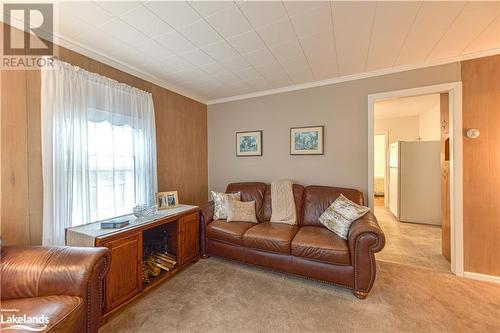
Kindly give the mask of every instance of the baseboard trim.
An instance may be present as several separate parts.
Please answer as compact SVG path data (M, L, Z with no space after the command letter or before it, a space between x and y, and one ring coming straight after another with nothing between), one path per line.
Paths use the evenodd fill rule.
M500 276L496 276L483 274L471 272L464 272L463 275L463 277L471 279L496 283L499 283L500 285Z

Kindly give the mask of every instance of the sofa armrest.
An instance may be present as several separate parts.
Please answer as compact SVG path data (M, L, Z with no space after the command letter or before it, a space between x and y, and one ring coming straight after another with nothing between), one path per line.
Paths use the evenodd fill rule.
M209 201L201 207L200 215L202 220L202 223L206 225L211 222L213 221L214 211L214 201Z
M368 293L372 286L375 278L376 270L376 266L374 253L381 251L385 244L385 236L377 221L375 215L370 211L362 217L351 224L348 236L348 245L352 264L355 270L355 290L364 293Z
M214 209L214 203L213 201L209 201L201 207L200 216L200 247L201 257L203 258L207 258L205 246L206 228L209 223L213 221Z
M378 252L382 250L385 244L385 236L382 230L379 225L377 220L374 214L370 211L362 217L352 223L349 230L348 239L349 248L351 252L351 258L356 249L356 243L362 241L366 242L369 238L363 238L363 236L372 236L371 241L375 240L374 245L370 247L370 251L373 251L374 253Z
M78 296L82 298L87 308L86 325L88 332L97 332L103 305L103 281L109 269L111 258L111 254L108 248L85 248L60 246L56 247L22 247L8 246L2 248L1 277L2 299L59 295Z

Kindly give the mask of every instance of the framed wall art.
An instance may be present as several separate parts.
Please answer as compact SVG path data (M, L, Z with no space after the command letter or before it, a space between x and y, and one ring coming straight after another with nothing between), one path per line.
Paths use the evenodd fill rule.
M290 129L290 155L324 155L324 126L312 126L310 127L296 127Z
M263 130L256 131L236 132L236 156L240 157L251 156L262 156L262 136Z

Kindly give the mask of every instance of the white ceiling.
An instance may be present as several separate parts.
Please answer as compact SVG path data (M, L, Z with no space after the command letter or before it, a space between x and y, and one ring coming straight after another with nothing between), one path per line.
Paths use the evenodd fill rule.
M376 101L374 104L374 119L385 119L406 117L417 116L435 109L439 112L440 106L440 94L431 94L429 95L425 95L391 99Z
M165 1L70 1L58 3L58 32L63 46L74 46L99 56L101 61L121 65L130 72L205 102L229 97L325 80L338 79L369 72L391 71L478 56L488 49L490 53L500 53L500 2L359 2L291 1L242 2L220 1L169 2Z

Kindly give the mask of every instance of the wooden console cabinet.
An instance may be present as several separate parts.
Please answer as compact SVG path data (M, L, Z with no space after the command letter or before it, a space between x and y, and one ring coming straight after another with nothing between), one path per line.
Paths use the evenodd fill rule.
M195 206L185 206L174 213L149 222L130 226L122 230L113 229L108 232L101 229L96 237L94 246L100 246L109 248L112 254L111 265L104 284L105 300L103 312L105 318L143 292L148 290L171 277L188 264L199 259L199 208ZM169 248L176 256L177 265L168 272L162 271L161 275L152 279L148 284L143 283L142 274L143 253L144 237L145 232L150 231L156 228L161 228L167 231ZM67 244L77 246L80 244ZM85 234L85 229L80 232ZM78 231L78 227L72 229Z

